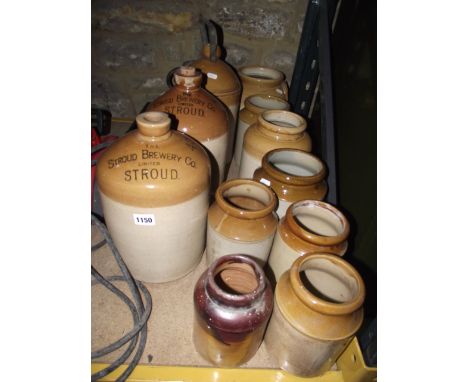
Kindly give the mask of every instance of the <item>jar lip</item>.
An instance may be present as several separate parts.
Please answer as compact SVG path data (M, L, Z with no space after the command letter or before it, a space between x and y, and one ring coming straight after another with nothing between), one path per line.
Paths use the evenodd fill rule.
M254 84L264 84L273 86L281 84L285 79L285 75L280 71L272 68L261 66L244 66L239 68L238 72L243 82L246 82ZM254 75L262 76L262 78L256 78Z
M223 303L241 306L252 302L259 298L266 288L266 283L265 274L255 260L243 254L228 254L230 255L225 255L215 260L207 269L206 286L209 290L215 299ZM228 263L243 263L251 266L255 274L258 285L254 290L248 293L238 294L229 293L220 287L215 280L215 276L217 275L216 270L221 266Z
M290 135L296 135L301 133L305 131L307 127L306 120L300 115L290 111L284 110L268 110L261 113L258 118L258 124L264 128L270 131L281 134ZM277 118L279 122L288 120L292 126L282 126L273 122L272 123L273 118Z
M267 152L262 158L262 166L275 180L284 181L290 184L297 185L306 185L316 183L324 179L327 171L324 163L316 156L303 150L291 148L278 148ZM279 154L289 152L313 161L321 167L315 175L297 175L284 171L277 167L272 162L273 157Z
M284 220L293 233L304 240L321 245L335 245L340 243L347 239L350 230L349 223L345 216L336 208L332 205L328 203L320 201L306 199L308 200L302 200L292 203L288 208L284 217ZM294 218L294 210L300 207L304 207L305 206L312 206L318 208L324 209L336 216L342 225L342 230L338 235L332 236L325 236L314 233L298 224Z
M266 94L254 94L247 97L244 101L244 108L256 114L260 114L264 111L271 110L289 110L290 106L289 102L282 98L277 96ZM273 101L283 105L283 108L274 107L268 108L260 106L258 103L261 100L266 102Z
M289 275L292 288L300 300L310 308L321 313L331 315L344 315L352 313L361 307L365 298L365 285L363 279L354 267L337 255L325 253L308 253L301 256L295 260L289 271ZM343 270L356 280L357 286L356 295L350 301L337 303L327 301L315 295L306 288L299 276L303 265L307 262L314 259L324 259L329 261Z
M256 180L243 178L236 178L238 179L233 179L223 182L217 189L215 195L215 200L219 207L232 216L244 219L256 219L264 217L272 213L276 208L278 203L276 194L268 187ZM249 210L234 206L225 199L224 194L227 190L240 185L244 185L258 188L265 192L269 196L270 202L263 208L255 210Z

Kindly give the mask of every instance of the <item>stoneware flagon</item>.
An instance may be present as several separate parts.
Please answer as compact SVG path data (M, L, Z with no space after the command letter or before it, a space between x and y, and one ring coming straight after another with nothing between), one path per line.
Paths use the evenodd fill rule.
M187 135L170 128L171 120L165 112L147 112L137 116L136 120L137 128L118 140L109 147L99 159L97 166L97 181L100 193L105 221L116 246L134 277L139 280L154 283L170 281L181 277L189 272L199 263L205 247L206 223L207 218L210 168L208 155L201 145Z
M218 258L228 254L241 253L255 259L261 266L265 265L270 252L278 221L277 216L274 211L277 205L277 198L274 192L268 187L254 180L242 179L234 179L225 182L218 187L215 196L215 200L209 209L208 214L206 256L208 266Z
M362 306L365 298L365 285L359 273L347 262L338 256L330 254L306 254L296 260L288 270L283 273L276 286L274 300L274 310L265 335L265 343L267 351L278 363L281 368L293 374L303 377L314 377L328 371L362 324L364 315Z
M279 203L277 211L278 217L281 218L285 215L287 209L293 202L306 199L317 200L322 200L325 198L328 188L325 180L326 170L324 163L317 157L301 150L293 149L276 149L266 153L262 159L262 166L255 171L253 178L271 187L278 197Z
M201 276L195 286L194 293L194 318L193 339L196 350L205 360L218 367L235 367L245 363L252 358L261 344L265 329L273 308L273 295L271 287L261 267L251 258L241 255L227 255L215 260Z
M216 97L201 87L202 79L202 73L191 66L183 66L175 71L174 76L175 85L151 103L148 107L147 111L160 111L168 113L175 117L178 130L191 136L203 145L211 154L214 160L213 165L212 183L217 186L224 178L228 147L229 133L228 110Z
M345 216L336 208L330 204L321 201L309 200L303 200L292 203L288 208L284 217L280 220L268 261L269 266L274 273L275 281L277 281L283 272L289 269L294 261L299 257L307 253L315 253L319 252L330 253L342 256L345 254L348 245L347 240L349 233L349 223Z
M221 59L221 50L218 45L214 50L213 58L211 58L212 48L210 44L204 44L200 58L192 62L191 65L201 70L206 76L206 83L205 88L214 95L227 107L230 112L230 118L232 121L232 126L230 126L230 144L232 147L234 140L235 128L237 124L242 88L241 82L234 69Z
M245 98L244 108L240 111L237 126L233 161L239 168L244 137L247 128L256 122L261 113L267 110L289 110L290 106L288 102L282 98L270 95L253 95Z
M281 97L286 100L288 100L288 86L283 72L272 68L261 66L245 66L238 69L238 73L242 83L242 94L240 106L241 110L244 106L244 103L246 98L252 95L259 94L267 94Z
M293 112L282 110L270 110L264 112L258 117L257 122L250 126L245 133L241 158L239 174L239 178L252 178L255 170L261 166L263 156L268 152L274 149L281 148L296 148L310 153L312 149L312 141L306 130L307 126L305 119L301 116Z

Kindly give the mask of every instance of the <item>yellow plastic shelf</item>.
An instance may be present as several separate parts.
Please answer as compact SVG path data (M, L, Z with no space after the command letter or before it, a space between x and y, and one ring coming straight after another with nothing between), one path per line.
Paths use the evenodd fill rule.
M201 367L152 366L148 365L138 365L126 381L132 382L202 382L251 382L255 381L270 382L367 382L376 381L377 372L377 368L370 368L365 365L357 339L355 337L350 344L337 361L338 371L329 371L321 376L310 378L304 378L298 377L278 369L252 369L240 368L232 369ZM121 373L125 370L126 366L121 366L113 372L99 381L115 381ZM94 373L109 365L108 364L98 363L92 363L91 372Z

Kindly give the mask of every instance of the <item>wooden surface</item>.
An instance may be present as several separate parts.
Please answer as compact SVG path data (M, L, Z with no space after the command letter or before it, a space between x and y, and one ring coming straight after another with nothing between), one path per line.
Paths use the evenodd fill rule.
M140 364L172 366L212 366L199 356L194 347L192 340L193 314L193 288L200 275L206 268L204 255L195 270L183 278L172 282L161 284L145 284L152 296L153 308L148 323L148 340ZM124 303L100 284L96 284L92 289L92 351L96 350L115 341L131 329L133 325L130 311ZM92 264L103 276L120 275L119 268L107 245L92 253ZM277 364L271 359L262 343L255 356L246 364L241 367L249 368L277 368ZM110 363L126 349L125 345L122 349L93 361L97 362ZM102 236L93 225L92 230L92 243L98 242ZM120 287L131 297L123 282L117 282Z

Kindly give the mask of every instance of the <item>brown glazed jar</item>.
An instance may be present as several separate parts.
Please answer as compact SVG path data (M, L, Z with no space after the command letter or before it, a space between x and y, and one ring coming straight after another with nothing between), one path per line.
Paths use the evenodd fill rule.
M321 201L309 200L303 200L292 203L287 210L285 215L280 221L274 240L268 263L274 274L276 282L282 273L289 269L296 258L308 253L330 253L343 256L347 249L347 238L349 234L349 223L345 216L336 208L330 204Z
M195 348L202 357L214 365L220 367L236 367L246 362L252 358L261 344L265 329L273 308L273 295L271 287L261 267L251 258L241 255L227 255L215 260L201 276L195 286L194 293L194 307L195 311L193 337Z
M241 158L239 174L239 178L252 178L254 173L257 168L261 167L263 156L268 152L274 149L281 148L294 148L308 152L312 151L312 141L309 135L306 131L307 126L304 118L297 114L289 111L279 110L270 110L264 112L258 117L257 122L250 126L245 133Z
M258 168L254 173L253 179L257 180L271 187L278 197L279 201L277 212L279 219L284 216L289 205L296 201L307 199L316 200L323 200L327 192L328 188L326 181L325 182L326 171L324 163L317 157L301 150L293 149L276 149L266 153L262 159L262 167Z
M265 335L266 350L276 359L282 369L302 377L314 377L328 371L362 324L364 315L362 306L365 296L365 287L362 278L350 264L338 256L330 254L306 254L295 261L289 270L283 273L275 289L275 300L273 313Z
M290 106L288 102L282 98L270 95L263 95L253 95L246 98L245 101L244 108L240 111L237 125L235 145L233 161L235 162L237 167L239 167L243 144L244 136L247 128L256 122L260 114L268 110L289 110Z
M268 187L254 180L242 179L234 179L222 183L218 188L215 195L215 200L208 210L207 240L206 254L208 266L217 258L229 254L241 253L255 259L261 266L265 265L269 255L278 222L278 218L274 211L277 205L277 198L274 192Z
M116 141L100 156L97 165L97 182L100 193L104 217L109 231L116 246L134 277L139 280L154 283L170 281L181 277L189 272L199 263L205 247L206 223L208 207L209 182L210 168L208 155L201 145L189 136L170 129L170 118L165 112L148 112L136 116L137 128Z
M244 106L245 99L251 95L260 94L267 94L281 97L286 100L288 100L288 88L284 73L276 69L260 66L247 66L240 68L238 72L242 83L243 88L240 106L241 110Z
M151 103L148 107L148 111L161 111L174 115L177 121L177 130L184 132L197 140L210 152L215 160L212 164L212 183L218 185L224 178L228 148L229 132L228 112L226 108L217 98L201 87L202 77L201 72L190 66L183 66L175 71L174 76L175 85Z

